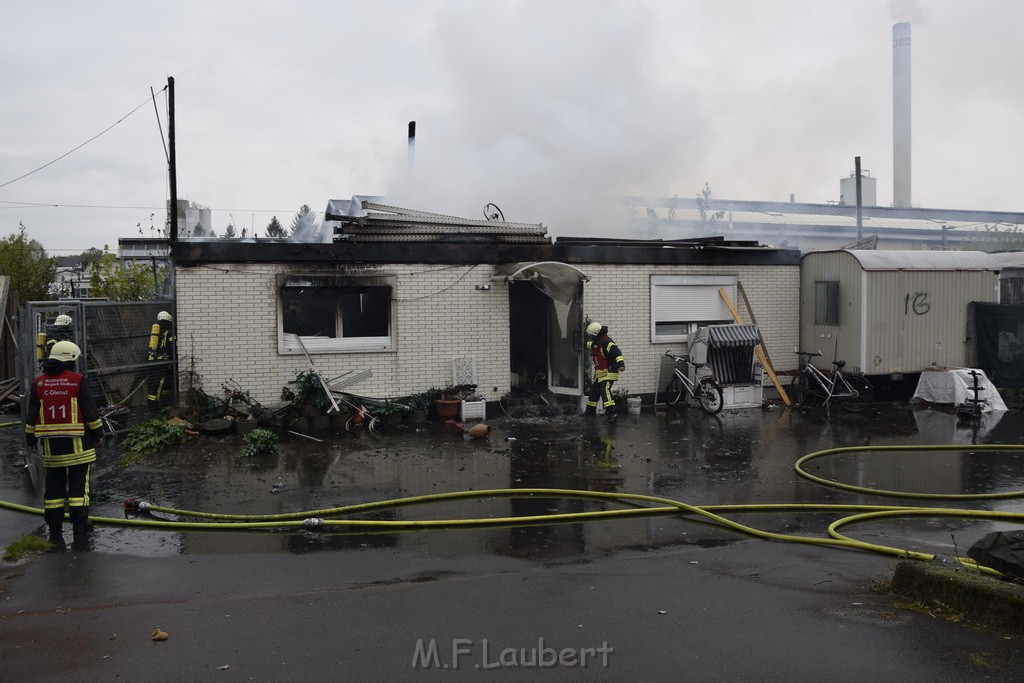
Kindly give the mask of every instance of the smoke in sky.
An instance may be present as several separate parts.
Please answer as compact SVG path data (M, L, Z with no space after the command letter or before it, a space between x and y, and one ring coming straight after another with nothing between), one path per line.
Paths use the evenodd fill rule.
M419 116L414 178L408 203L481 219L485 203L495 202L511 222L541 222L559 234L599 234L609 201L624 194L669 193L668 180L683 173L703 144L697 132L707 125L691 87L659 75L659 61L666 57L657 50L656 19L640 3L616 5L616 11L594 12L590 3L498 3L489 23L501 30L483 30L469 5L451 9L435 21L436 44L452 98L443 116ZM395 176L395 185L407 185L403 170Z
M927 18L926 12L920 5L919 0L888 0L888 7L891 18L893 22L908 22L914 24L919 24L924 23Z

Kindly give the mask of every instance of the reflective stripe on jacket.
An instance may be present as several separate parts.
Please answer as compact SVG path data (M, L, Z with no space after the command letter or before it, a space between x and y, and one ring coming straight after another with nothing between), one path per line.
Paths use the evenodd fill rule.
M46 467L68 466L90 462L96 460L95 441L102 437L102 423L82 374L66 369L52 374L43 374L35 379L25 426L26 440L31 447L40 439L43 443L43 462Z
M594 340L587 340L587 347L590 351L594 367L595 380L617 381L620 368L624 368L624 359L619 349L613 340L605 334Z

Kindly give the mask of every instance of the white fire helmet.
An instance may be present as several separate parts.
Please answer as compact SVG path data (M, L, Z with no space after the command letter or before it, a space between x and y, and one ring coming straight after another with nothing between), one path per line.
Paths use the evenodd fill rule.
M50 352L49 359L53 359L65 362L72 362L77 360L81 355L81 350L77 345L69 341L57 341L52 347Z
M592 322L587 326L586 331L587 335L594 337L598 335L602 327L603 327L601 323L597 322Z
M56 317L54 324L57 326L70 326L72 323L72 319L69 315L61 314Z
M160 311L157 316L157 321L168 321L168 322L172 321L172 317L170 313L166 311Z

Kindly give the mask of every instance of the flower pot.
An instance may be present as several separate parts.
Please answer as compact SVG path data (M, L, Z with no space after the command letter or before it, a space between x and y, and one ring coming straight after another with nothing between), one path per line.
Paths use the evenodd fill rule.
M434 406L438 419L443 421L453 419L458 415L461 402L459 399L439 399L434 401Z
M427 412L424 410L410 410L406 415L406 421L409 423L425 423L427 416Z
M400 424L403 419L403 413L400 411L397 411L389 413L380 416L381 421L386 424L392 424L390 425Z

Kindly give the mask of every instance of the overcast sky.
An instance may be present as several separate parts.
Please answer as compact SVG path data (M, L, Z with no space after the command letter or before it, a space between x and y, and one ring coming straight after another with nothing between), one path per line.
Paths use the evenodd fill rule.
M166 78L175 78L178 195L213 209L213 229L221 235L229 222L262 234L274 214L287 227L303 203L322 214L328 200L380 193L398 205L477 218L488 201L499 205L509 221L543 223L552 235L604 235L602 202L628 194L694 197L707 182L716 198L822 202L839 200L839 179L852 173L855 156L877 181L878 204L892 203L892 24L913 22L913 205L925 207L1024 211L1024 185L1018 168L1024 155L1023 39L1024 4L1018 0L627 0L443 0L179 2L116 1L4 2L0 8L0 237L16 232L20 221L53 254L75 253L135 235L154 236L165 220L168 166L160 133L167 134ZM408 174L407 122L418 122L414 174ZM150 87L157 91L160 123L150 101ZM54 162L112 125L103 135Z

